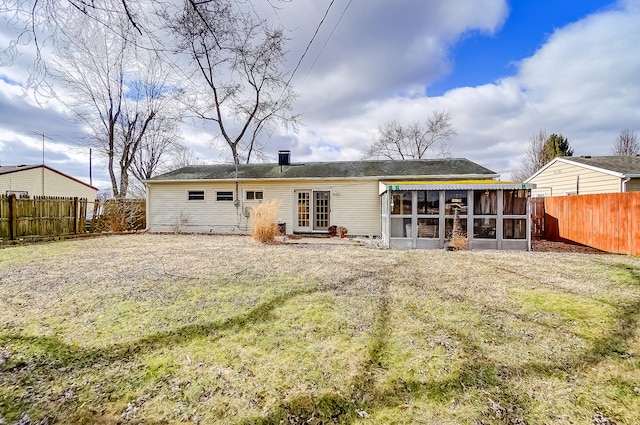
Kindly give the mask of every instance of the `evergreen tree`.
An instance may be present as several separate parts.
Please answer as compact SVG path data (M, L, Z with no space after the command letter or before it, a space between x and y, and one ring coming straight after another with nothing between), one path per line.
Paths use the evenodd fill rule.
M544 163L547 163L556 157L563 156L573 156L573 150L570 145L567 139L561 135L553 134L549 135L549 138L545 142L543 149L543 153Z

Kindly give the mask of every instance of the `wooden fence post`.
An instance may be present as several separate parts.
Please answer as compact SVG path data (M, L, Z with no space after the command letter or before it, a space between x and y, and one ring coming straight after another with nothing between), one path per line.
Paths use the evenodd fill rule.
M73 201L73 232L74 234L78 234L79 224L79 198L74 196Z
M8 196L9 208L9 240L14 240L16 236L17 230L17 210L16 212L17 206L16 197L15 193Z
M99 208L100 201L98 199L94 199L94 205L93 212L90 224L90 229L88 230L92 233L94 232L97 224Z

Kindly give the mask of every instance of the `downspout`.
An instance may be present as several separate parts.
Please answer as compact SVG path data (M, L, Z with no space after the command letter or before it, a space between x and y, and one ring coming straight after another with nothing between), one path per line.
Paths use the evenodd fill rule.
M629 177L628 175L622 182L621 192L627 192L627 184L631 179L630 175Z
M237 159L233 162L235 162L235 196L234 205L236 208L236 212L237 222L236 224L239 228L241 224L241 220L242 220L239 208L240 208L239 186L238 177L238 163Z
M145 184L146 189L145 193L146 203L145 207L146 225L144 231L145 232L149 231L150 225L150 213L151 209L150 200L150 187L146 181Z
M529 190L526 207L526 217L527 215L526 223L527 229L526 233L527 245L527 251L532 251L532 236L531 232L532 226L532 215L531 208L532 210L531 199L531 190Z

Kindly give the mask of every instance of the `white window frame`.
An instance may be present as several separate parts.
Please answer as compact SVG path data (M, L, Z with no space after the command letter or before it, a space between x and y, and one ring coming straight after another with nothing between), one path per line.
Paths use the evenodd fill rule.
M189 202L205 202L206 200L206 191L202 190L188 189L186 192L186 200ZM191 194L194 193L202 193L202 199L191 199Z
M250 190L245 190L244 193L244 200L248 202L263 202L265 198L264 195L264 190L260 189L254 189ZM256 200L255 195L256 193L261 193L261 198ZM254 197L253 199L249 199L248 197L249 193L253 193Z
M233 202L235 199L233 190L218 190L216 191L215 192L215 198L216 202ZM220 199L220 194L227 194L230 193L231 195L231 199Z

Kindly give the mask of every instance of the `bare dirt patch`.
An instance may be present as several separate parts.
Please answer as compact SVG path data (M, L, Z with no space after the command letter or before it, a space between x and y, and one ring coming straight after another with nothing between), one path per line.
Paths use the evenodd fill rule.
M533 251L540 252L559 252L570 253L593 254L609 254L606 252L598 249L583 245L574 243L568 243L557 241L535 240L532 242Z

